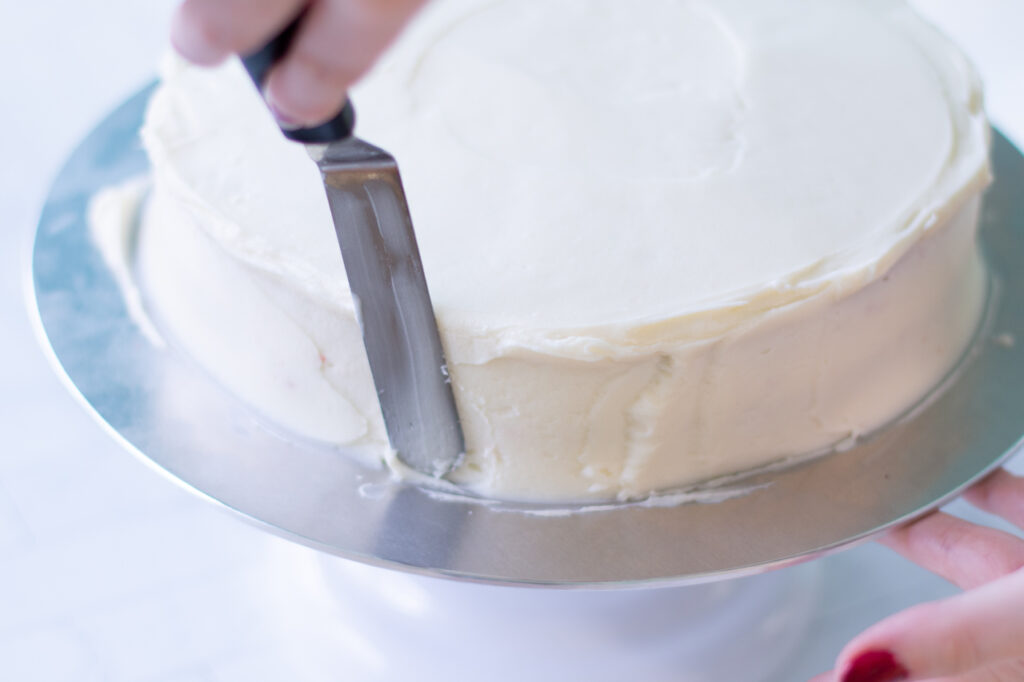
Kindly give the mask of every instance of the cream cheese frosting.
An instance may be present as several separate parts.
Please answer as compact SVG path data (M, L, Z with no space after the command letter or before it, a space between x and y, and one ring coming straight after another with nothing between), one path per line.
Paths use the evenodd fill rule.
M922 398L959 359L978 321L986 284L975 241L980 192L988 181L987 128L976 74L960 52L898 0L652 0L641 8L612 0L436 0L354 93L360 136L391 151L399 160L466 433L468 458L452 479L484 495L537 499L632 498L838 445L884 424ZM150 107L143 136L153 164L153 191L139 245L147 293L174 337L220 380L288 430L380 457L388 446L319 175L302 148L285 141L237 63L209 72L171 61Z

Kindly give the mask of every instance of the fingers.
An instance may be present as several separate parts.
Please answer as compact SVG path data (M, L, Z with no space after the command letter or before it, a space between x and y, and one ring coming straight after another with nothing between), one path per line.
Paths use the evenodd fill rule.
M307 3L307 0L185 0L179 8L172 22L171 41L177 51L187 59L197 64L211 66L220 62L233 53L246 54L256 50L289 23Z
M172 43L185 58L202 65L214 65L233 53L244 54L254 51L287 25L304 8L308 8L288 55L269 74L265 87L267 102L280 120L291 124L312 126L332 117L341 109L348 89L364 74L426 0L185 0L176 14L172 28Z
M1024 566L1024 541L1010 534L994 529L975 525L939 511L891 532L882 538L881 542L916 563L965 589L976 587L1011 573Z
M269 75L266 86L267 101L278 116L287 122L304 125L314 125L332 117L341 107L350 86L367 71L379 55L386 49L425 0L317 0L311 7L287 56Z
M834 673L830 672L826 672L816 676L807 682L835 682L835 678Z
M980 509L1001 517L1021 528L1024 528L1024 477L1016 476L1004 469L1000 469L969 490L964 497L972 504Z
M1017 670L1024 660L1024 543L1014 535L979 526L943 513L934 513L889 534L881 541L909 559L970 591L946 601L927 604L904 611L868 629L847 646L839 658L835 673L820 676L811 682L894 682L898 680L927 680L931 682L985 682L996 679L1017 679L1012 675L1003 677L1000 671ZM1000 470L967 493L967 500L1024 528L1024 479Z
M870 628L852 641L840 656L836 668L842 682L875 681L954 679L987 666L997 667L1024 655L1024 572L1017 572L971 591L943 601L921 605L895 615ZM875 672L867 672L872 665Z

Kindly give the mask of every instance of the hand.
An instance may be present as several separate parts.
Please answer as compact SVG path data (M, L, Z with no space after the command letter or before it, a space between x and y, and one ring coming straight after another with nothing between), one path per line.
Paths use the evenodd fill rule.
M1024 541L1012 534L972 524L939 511L890 533L881 542L909 559L962 587L966 592L946 600L920 605L887 618L856 637L841 653L834 672L819 676L811 682L895 682L899 680L928 680L934 682L1024 682ZM1024 528L1024 479L1001 469L970 490L964 497L973 505Z
M265 88L268 105L281 122L294 125L312 126L332 118L342 107L348 90L372 65L426 0L185 0L176 13L172 26L171 42L186 59L201 65L216 65L232 54L248 54L260 48L302 12L306 12L293 45L287 56L269 74Z

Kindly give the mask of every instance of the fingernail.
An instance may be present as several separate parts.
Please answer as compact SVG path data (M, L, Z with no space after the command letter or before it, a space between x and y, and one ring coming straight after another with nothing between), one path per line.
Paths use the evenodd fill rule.
M855 658L842 678L841 682L896 682L909 679L909 672L895 657L891 652L883 650L865 652Z
M281 111L273 101L269 97L265 97L267 105L272 114L280 126L285 129L297 129L302 127L302 124Z

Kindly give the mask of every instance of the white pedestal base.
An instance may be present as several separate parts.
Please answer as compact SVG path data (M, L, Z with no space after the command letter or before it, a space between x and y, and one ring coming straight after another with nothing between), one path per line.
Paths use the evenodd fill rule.
M341 640L353 646L350 656L335 652L352 663L363 662L374 670L348 670L346 680L441 682L558 682L580 680L595 682L766 682L792 654L804 635L820 591L819 565L809 564L749 578L688 587L594 591L499 587L439 580L387 571L324 556L321 563L325 581L349 630L359 635Z

